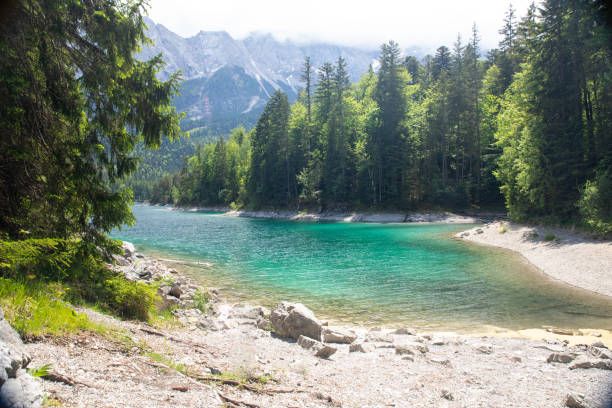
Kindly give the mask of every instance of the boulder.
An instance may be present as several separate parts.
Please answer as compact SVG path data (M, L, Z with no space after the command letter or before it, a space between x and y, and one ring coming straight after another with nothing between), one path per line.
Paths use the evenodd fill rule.
M549 363L553 362L560 363L564 363L566 364L571 362L576 359L577 355L578 354L572 353L553 353L548 356L548 357L546 361Z
M133 258L136 252L134 245L132 243L124 241L122 244L123 253L125 258Z
M374 349L373 345L371 343L355 342L349 346L349 352L358 352L365 353L373 351Z
M293 338L297 340L302 335L320 341L322 326L319 320L314 316L313 312L300 303L280 302L271 313L270 318L271 325L276 333L280 336Z
M323 342L334 343L341 343L350 344L354 342L357 338L357 336L354 332L337 328L333 328L325 327L322 331Z
M26 373L24 369L18 371L16 378L9 378L0 389L0 406L8 408L37 408L42 407L43 399L43 391L41 386L38 381Z

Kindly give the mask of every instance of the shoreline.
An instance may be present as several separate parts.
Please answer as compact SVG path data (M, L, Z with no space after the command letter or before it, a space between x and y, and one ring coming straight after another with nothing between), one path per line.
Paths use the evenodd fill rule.
M548 277L563 284L604 296L612 299L612 242L586 238L559 228L532 226L503 221L498 221L457 233L455 237L471 243L492 247L502 248L519 254L528 262Z
M303 221L318 221L366 223L434 223L465 224L484 223L506 219L505 215L499 213L465 214L448 211L415 211L403 212L397 211L393 212L377 211L332 211L312 212L293 210L235 210L229 207L221 206L209 206L201 207L193 206L179 207L171 205L152 205L145 202L140 202L137 204L148 206L166 207L172 210L191 212L219 212L223 216L262 219Z
M124 256L116 255L115 270L132 280L149 284L160 282L158 292L166 304L171 306L172 320L151 325L143 322L122 320L88 309L77 308L92 321L125 333L127 343L119 348L115 340L91 333L57 341L50 339L26 344L33 368L51 363L54 369L66 382L42 381L43 391L66 406L107 406L110 400L115 406L146 407L204 406L215 407L259 407L418 406L528 406L536 408L572 406L573 401L584 402L584 407L609 408L612 383L612 350L612 331L530 330L511 332L492 327L479 335L415 329L405 325L396 330L377 327L337 326L319 319L303 305L281 303L272 310L242 302L227 302L217 290L208 287L209 301L206 308L196 308L196 294L203 289L194 279L155 257L137 252L133 245L124 242ZM291 318L278 312L290 311L293 306L301 318ZM297 336L296 331L311 330L316 325L316 333Z

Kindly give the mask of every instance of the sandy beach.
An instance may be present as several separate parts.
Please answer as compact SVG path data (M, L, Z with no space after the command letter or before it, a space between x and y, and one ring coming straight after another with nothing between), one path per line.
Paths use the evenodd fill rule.
M559 228L539 227L528 226L509 222L494 222L456 234L456 237L479 244L504 248L518 253L544 273L552 278L570 285L603 295L612 296L612 242L592 239Z

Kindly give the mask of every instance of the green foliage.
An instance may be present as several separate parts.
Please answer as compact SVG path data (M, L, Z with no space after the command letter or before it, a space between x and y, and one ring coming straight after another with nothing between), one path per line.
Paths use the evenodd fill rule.
M585 222L597 233L604 235L612 233L612 170L608 170L598 172L593 180L588 180L585 185L578 206Z
M27 370L27 373L33 377L44 377L48 375L49 375L51 368L51 364L47 364L42 366L38 367L31 368Z
M204 315L207 311L208 301L208 296L206 292L200 289L199 289L193 294L192 299L192 304L194 308L199 309Z
M33 338L43 336L60 336L75 333L82 330L103 331L104 329L90 322L85 315L78 313L64 300L66 293L64 288L58 284L47 284L34 280L23 279L18 281L0 277L0 303L6 319L23 338Z
M560 240L559 239L555 234L548 232L550 233L546 233L544 237L544 241L550 242L553 241L555 242Z
M137 282L131 282L109 270L106 266L101 255L96 248L85 242L49 239L30 239L18 241L0 240L0 275L15 282L29 282L36 288L46 282L58 282L62 290L62 296L58 298L73 303L94 303L104 310L110 311L123 317L147 320L155 304L156 288Z
M130 210L131 192L127 189L114 190L110 188L136 169L137 159L130 154L140 140L148 147L159 146L163 135L173 140L179 136L179 117L170 104L178 89L178 74L164 82L157 81L156 74L163 62L159 55L148 61L138 61L133 56L146 40L142 16L144 3L128 0L59 1L18 0L0 27L0 100L0 156L2 164L0 175L0 229L16 239L24 229L33 236L69 239L76 235L87 241L102 245L109 244L103 233L134 220Z
M149 319L151 313L154 309L156 297L156 289L152 286L147 285L141 282L131 282L122 277L114 277L105 281L99 285L99 303L123 317L140 319L146 321Z

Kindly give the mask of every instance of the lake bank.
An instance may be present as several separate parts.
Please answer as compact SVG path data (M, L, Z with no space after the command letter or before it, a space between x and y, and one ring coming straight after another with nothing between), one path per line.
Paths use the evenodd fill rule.
M316 357L317 345L273 333L271 310L242 303L228 304L212 290L207 314L191 307L188 299L197 284L162 262L133 253L121 268L130 278L148 282L174 282L184 293L164 294L164 299L175 302L180 307L173 312L178 322L166 327L153 327L139 322L123 321L88 310L83 310L92 321L120 329L130 337L130 344L139 346L122 350L101 336L87 334L65 341L49 341L27 344L33 367L52 362L55 371L70 379L76 385L47 381L43 382L44 389L66 406L106 406L110 400L115 405L137 407L208 406L212 407L233 406L269 407L396 406L506 406L555 407L572 406L567 402L578 398L590 407L607 408L612 384L612 368L605 358L595 357L611 353L597 341L610 345L610 331L603 331L587 337L562 334L517 333L496 329L486 334L469 336L446 332L426 332L404 327L397 330L349 326L335 327L311 317L325 329L348 334L351 338L340 344L324 334L323 339L335 351L327 358ZM597 345L587 347L576 343Z
M504 248L518 253L549 277L569 285L612 298L612 242L592 239L559 228L530 226L508 222L494 222L456 234L458 238L482 245Z

